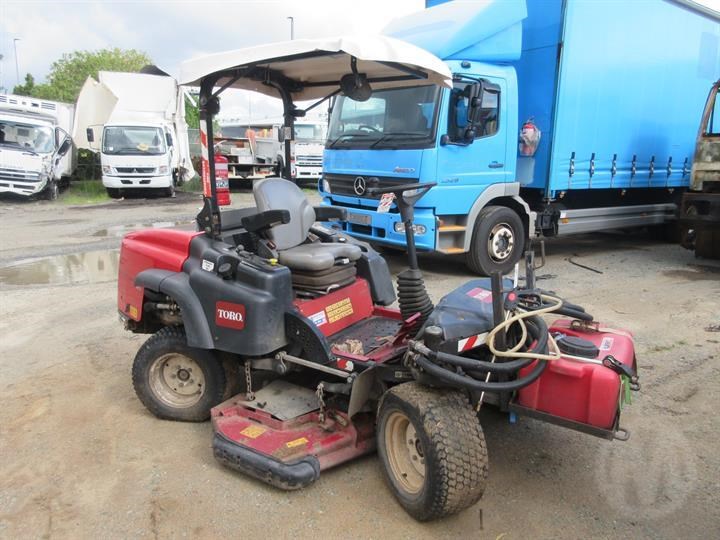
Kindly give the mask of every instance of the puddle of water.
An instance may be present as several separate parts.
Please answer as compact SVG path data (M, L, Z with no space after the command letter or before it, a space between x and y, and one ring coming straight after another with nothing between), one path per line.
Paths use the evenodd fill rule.
M180 228L190 230L194 230L194 223L187 221L158 221L160 222L145 223L127 224L112 226L94 232L91 236L96 237L119 237L123 236L127 233L133 231L150 228Z
M100 283L117 280L119 256L119 250L103 250L74 254L64 255L20 261L8 266L0 268L0 283L10 285L46 285L69 284Z

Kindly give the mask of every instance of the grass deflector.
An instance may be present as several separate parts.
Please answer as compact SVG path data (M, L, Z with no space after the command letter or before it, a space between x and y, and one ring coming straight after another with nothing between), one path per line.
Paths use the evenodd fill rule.
M638 388L632 338L627 332L597 324L585 310L535 286L533 252L526 252L526 287L519 288L499 274L469 281L434 304L426 292L414 245L413 207L434 183L418 183L369 187L388 210L400 214L407 240L408 268L398 275L396 289L385 260L368 245L332 228L332 221L345 218L345 208L312 207L296 184L282 178L268 178L253 184L256 207L219 211L215 189L212 126L220 92L231 86L276 92L283 100L287 133L292 133L293 120L305 113L294 106L296 96L327 98L341 92L363 100L373 88L391 85L445 83L449 76L430 54L389 38L354 40L303 40L194 59L186 82L199 84L204 146L204 206L197 218L198 232L149 229L130 233L123 239L119 275L118 307L129 331L152 334L136 355L132 378L138 397L152 413L163 419L213 422L215 456L225 465L285 490L304 488L319 478L321 471L377 449L388 485L403 508L420 521L455 513L475 503L484 491L488 467L487 451L477 412L485 402L507 413L526 415L610 439L628 437L618 424L624 389ZM544 317L549 314L566 316L549 326Z

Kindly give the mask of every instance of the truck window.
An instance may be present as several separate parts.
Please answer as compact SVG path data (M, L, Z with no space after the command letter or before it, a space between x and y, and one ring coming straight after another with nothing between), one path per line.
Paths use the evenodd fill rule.
M716 94L715 99L713 111L710 114L705 132L706 135L716 137L720 137L720 106L718 98L718 94Z
M434 137L439 90L438 86L421 86L391 89L376 90L366 102L358 102L341 95L333 108L328 136L328 147L346 146L356 148L368 148L425 147L431 144Z
M451 140L457 142L463 142L465 131L468 127L467 113L471 84L461 83L455 83L451 92L449 109L450 113L448 124L448 134ZM500 94L485 91L483 95L479 121L475 128L476 132L475 139L494 135L498 130Z
M47 126L41 126L26 124L9 120L0 120L0 145L17 148L42 154L51 153L55 149L53 129Z
M141 155L159 155L166 153L165 143L163 132L160 128L152 127L126 126L114 126L105 128L103 138L103 153L108 154Z

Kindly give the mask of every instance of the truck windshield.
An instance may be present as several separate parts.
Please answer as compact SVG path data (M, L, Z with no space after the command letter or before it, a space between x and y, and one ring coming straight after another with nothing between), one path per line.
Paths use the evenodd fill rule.
M121 154L126 155L160 155L166 152L163 133L160 128L152 127L124 126L114 126L105 128L103 136L103 153L117 155Z
M327 134L326 124L298 124L296 123L294 127L294 133L295 141L302 142L323 142L324 144Z
M366 102L357 102L345 96L339 97L332 111L327 148L343 147L368 148L424 147L432 140L436 121L439 91L438 86L422 86L374 91Z
M0 146L17 148L27 151L40 154L46 154L54 151L54 138L53 129L48 126L41 126L17 122L4 119L0 121Z

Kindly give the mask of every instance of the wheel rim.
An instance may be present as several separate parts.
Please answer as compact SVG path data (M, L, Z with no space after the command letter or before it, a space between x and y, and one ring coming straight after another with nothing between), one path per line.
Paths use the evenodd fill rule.
M197 362L190 357L177 353L170 353L158 357L150 367L149 380L151 389L158 399L171 407L180 408L190 407L196 404L203 396L205 389L205 379L202 370Z
M488 253L493 260L498 262L502 262L508 259L512 252L515 245L514 233L512 227L506 223L499 223L492 228L489 235L487 245Z
M425 482L426 470L423 447L417 435L415 428L406 415L400 412L392 412L388 418L384 430L386 452L391 472L399 487L411 495L420 492Z

